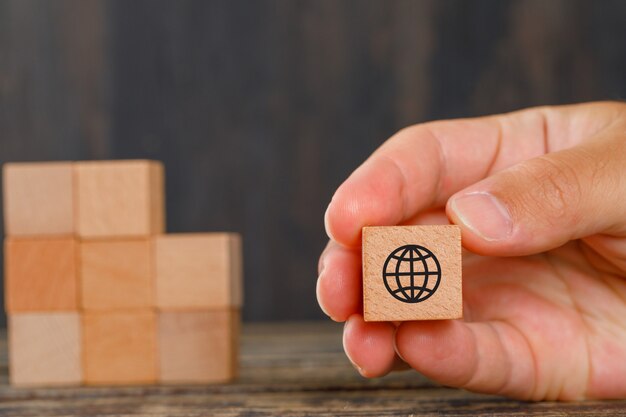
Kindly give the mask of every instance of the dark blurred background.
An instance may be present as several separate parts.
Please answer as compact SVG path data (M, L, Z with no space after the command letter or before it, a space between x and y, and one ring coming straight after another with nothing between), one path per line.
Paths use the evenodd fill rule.
M336 186L385 139L402 127L427 120L503 112L529 106L626 97L626 1L531 0L527 1L392 1L283 0L279 1L66 1L0 0L0 161L154 158L166 163L168 228L172 232L222 230L241 231L245 241L246 320L314 319L323 317L315 301L316 261L325 241L322 216Z

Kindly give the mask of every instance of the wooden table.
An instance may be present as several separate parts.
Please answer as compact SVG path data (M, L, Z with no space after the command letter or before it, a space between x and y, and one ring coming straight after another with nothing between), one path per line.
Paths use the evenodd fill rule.
M282 324L252 324L244 326L240 379L235 384L216 386L159 386L114 388L102 387L39 389L16 389L7 385L6 336L0 338L1 377L0 394L0 416L244 416L347 415L370 416L397 415L546 415L590 414L611 416L626 415L626 401L567 403L528 403L513 401L501 397L473 394L461 390L440 387L414 372L399 373L375 380L365 380L353 369L343 354L341 344L341 326L333 323L286 323Z

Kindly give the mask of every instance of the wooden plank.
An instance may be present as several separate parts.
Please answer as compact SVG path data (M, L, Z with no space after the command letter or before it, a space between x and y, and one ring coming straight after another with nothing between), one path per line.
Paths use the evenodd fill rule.
M84 383L91 385L106 385L154 383L157 379L157 355L156 314L151 310L99 312L85 312L82 317Z
M9 320L10 378L11 384L18 386L28 386L43 385L48 386L74 384L80 383L82 376L80 354L81 347L79 314L75 312L64 312L62 313L27 313L9 314Z
M399 226L367 227L363 228L363 300L364 320L369 321L394 321L417 320L455 319L462 318L461 238L459 226L437 225L435 226Z
M77 198L77 232L81 238L140 237L164 232L164 188L163 167L160 162L140 160L80 162L76 164Z
M242 303L242 267L241 240L239 235L230 233L201 233L197 234L172 234L155 237L156 269L156 292L157 306L161 309L169 310L174 309L240 307Z
M4 217L6 234L10 236L34 236L71 235L74 231L74 193L72 164L68 162L46 162L44 163L8 163L3 165L3 177Z
M239 347L239 327L240 315L238 310L230 309L213 310L160 312L158 316L160 382L169 383L214 383L231 381L237 376Z
M96 310L105 310L152 307L154 303L153 239L129 239L124 240L80 241L81 307L87 311Z
M7 312L44 311L54 311L58 310L73 311L78 310L78 291L77 246L75 240L70 237L65 238L39 239L6 239L4 248L5 252L5 304Z
M598 415L615 416L624 415L626 400L611 401L525 402L438 386L415 372L396 372L382 378L364 379L353 369L343 352L341 338L342 324L326 322L284 322L280 323L247 323L243 325L241 375L235 382L227 384L117 387L14 388L6 384L6 373L0 373L0 416L62 416L79 417L96 415L153 416L192 415L274 415L289 416L312 415L352 415L369 416L392 415L470 415L474 416L509 415ZM0 368L6 367L6 338L0 331Z
M4 161L133 157L146 156L164 161L168 169L170 224L176 231L211 230L222 227L243 232L249 249L246 268L256 275L245 288L249 295L245 316L255 320L313 319L322 317L314 298L315 280L283 278L301 274L306 265L314 265L326 239L319 223L334 190L382 141L404 126L428 120L489 114L535 105L626 97L624 1L607 0L599 7L586 0L466 2L444 1L291 1L260 0L241 8L239 2L156 1L147 6L144 2L0 0L0 154ZM555 71L567 62L571 71ZM154 39L167 39L167 49Z

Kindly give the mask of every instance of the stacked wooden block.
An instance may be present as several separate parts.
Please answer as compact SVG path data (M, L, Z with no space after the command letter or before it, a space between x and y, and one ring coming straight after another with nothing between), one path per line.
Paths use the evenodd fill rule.
M3 171L5 231L5 300L9 329L10 381L16 385L191 383L230 381L236 374L238 354L239 312L242 302L241 242L238 235L229 233L183 234L164 235L164 173L161 163L150 161L99 161L70 163L25 163L5 164Z

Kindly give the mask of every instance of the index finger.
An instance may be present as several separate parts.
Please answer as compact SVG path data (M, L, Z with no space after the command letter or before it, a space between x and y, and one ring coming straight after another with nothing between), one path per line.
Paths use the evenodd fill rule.
M451 195L497 171L521 161L544 154L549 148L547 131L549 120L562 111L553 111L548 108L537 108L508 114L470 119L463 119L434 122L418 125L402 130L387 141L338 188L327 209L325 217L326 230L329 237L344 246L351 247L359 245L361 228L371 225L392 225L401 224L422 211L443 206ZM565 145L560 135L552 135L553 146L560 147Z

